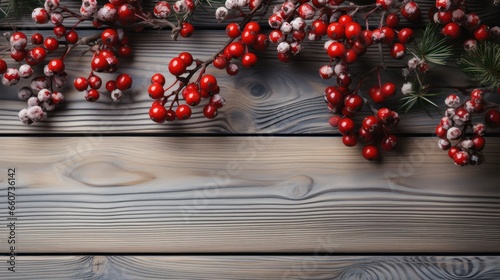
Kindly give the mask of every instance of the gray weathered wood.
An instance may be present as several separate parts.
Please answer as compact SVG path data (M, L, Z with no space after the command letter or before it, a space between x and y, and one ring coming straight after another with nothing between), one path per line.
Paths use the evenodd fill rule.
M403 138L398 152L384 154L383 163L366 162L361 156L359 147L343 148L339 137L197 137L193 138L105 137L90 135L86 137L64 138L2 138L0 168L0 199L6 201L6 168L17 167L18 184L17 203L19 252L36 253L84 252L88 253L243 252L372 252L498 252L500 248L500 190L498 186L498 168L500 164L500 143L497 138L487 139L487 163L482 166L461 168L454 166L446 154L436 148L436 140L431 138ZM1 211L0 219L5 220L7 212ZM4 253L7 246L0 246Z
M123 280L158 279L268 279L296 280L300 279L349 280L347 279L401 280L470 279L493 280L500 278L500 257L486 256L411 256L373 256L369 257L361 256L323 256L319 255L303 256L269 256L68 256L64 257L52 256L19 256L16 274L0 270L0 275L4 280L17 279L32 280L45 279L119 279Z
M137 132L148 133L326 133L337 134L336 130L331 128L327 122L330 115L322 96L326 86L335 84L334 80L322 80L318 74L318 68L329 60L323 50L321 43L309 43L303 55L297 57L297 61L287 64L282 63L276 60L274 47L263 55L258 66L251 69L242 69L237 77L228 77L224 71L211 68L208 72L217 76L227 103L215 120L207 120L202 115L202 106L194 107L194 116L188 121L159 125L149 120L148 111L152 102L147 93L150 78L155 72L168 73L167 66L170 59L186 49L190 49L196 58L206 59L215 53L227 39L223 31L201 31L196 38L190 38L174 43L166 36L158 36L157 32L152 31L138 34L134 44L135 54L133 61L121 63L121 70L134 76L134 84L124 101L118 104L112 102L105 92L99 101L92 103L85 101L83 95L72 88L71 80L90 71L89 56L69 56L66 60L66 68L70 75L68 84L62 91L66 97L66 105L49 114L49 119L31 126L22 125L17 118L17 112L26 106L26 102L17 99L17 87L3 88L0 97L0 134L24 133L133 133ZM431 118L420 109L402 117L401 126L395 131L403 133L432 133L440 115L435 114L435 118ZM451 67L442 67L435 70L433 83L443 85L467 85L466 77L458 70ZM377 48L371 48L358 64L352 65L353 73L363 75L366 70L376 66L378 59ZM400 85L404 82L399 69L383 73L383 81L393 81ZM387 59L386 64L391 67L402 67L405 62ZM365 82L366 88L377 83L375 77ZM395 99L389 106L395 109L399 107ZM168 83L172 83L174 78L167 75ZM441 105L444 96L435 100ZM367 108L359 117L369 114ZM101 75L105 81L112 76Z

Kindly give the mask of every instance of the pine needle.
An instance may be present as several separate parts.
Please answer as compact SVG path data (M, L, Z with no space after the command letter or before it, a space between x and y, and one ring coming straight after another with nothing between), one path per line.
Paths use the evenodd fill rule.
M440 38L438 29L435 24L428 24L424 30L421 38L418 43L415 42L413 47L412 52L418 56L419 58L431 63L441 65L445 65L447 60L452 54L452 46L446 44L446 38Z
M474 82L492 88L500 87L500 44L492 42L484 42L478 44L476 49L465 53L457 62L461 70Z

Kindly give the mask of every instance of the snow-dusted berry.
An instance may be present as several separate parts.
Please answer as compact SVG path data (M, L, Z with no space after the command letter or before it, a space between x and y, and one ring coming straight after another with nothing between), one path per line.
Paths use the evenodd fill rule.
M123 96L123 92L121 90L117 89L116 89L111 92L111 96L112 100L116 102L121 100Z
M313 18L315 14L315 10L313 6L307 3L303 3L296 9L298 16L306 20L312 19Z
M180 14L186 13L188 10L188 8L186 2L182 0L178 0L180 1L176 1L173 6L173 9L175 13Z
M294 19L290 22L290 23L293 29L293 30L297 31L301 31L305 30L305 29L307 25L305 21L302 18L298 17Z
M117 11L118 13L116 6L108 3L101 7L97 12L96 17L100 20L106 22L110 22L114 21L117 17Z
M268 22L270 27L275 29L280 27L283 22L283 17L277 14L274 14L270 16Z
M32 79L30 86L31 88L34 92L37 92L44 88L48 88L50 84L50 78L49 78L45 76L42 76Z
M449 107L452 108L456 108L460 106L460 97L458 95L454 94L450 94L445 100L445 104Z
M454 123L453 124L453 120L448 117L447 118L446 116L441 119L440 124L443 128L443 129L447 130L451 128L452 127Z
M55 25L59 25L63 23L64 19L63 15L61 13L57 12L54 12L50 13L50 22Z
M166 1L159 1L155 6L153 10L153 15L154 13L155 17L164 19L168 18L171 14L172 12L172 8L170 4Z
M49 102L43 102L42 101L41 106L46 112L49 112L55 110L56 106L56 105Z
M220 21L224 20L228 16L229 12L227 8L223 7L218 7L215 13L215 15L216 19Z
M55 74L53 77L53 82L56 87L59 88L63 87L66 82L67 82L68 76L66 72L61 72L63 73Z
M475 135L482 136L486 133L486 127L484 123L477 123L473 125L473 132Z
M28 87L23 87L18 90L18 98L23 101L27 101L33 95L33 91Z
M46 9L42 8L35 8L32 13L32 18L35 23L40 24L44 24L48 22L49 20L49 15Z
M277 47L277 52L280 53L285 53L290 51L290 45L289 43L284 41L284 42L279 43Z
M28 78L32 76L33 72L33 68L29 65L28 64L24 64L20 66L18 72L19 70L19 73L20 77L24 78Z
M52 92L50 90L46 89L43 89L38 92L37 97L40 102L45 102L50 100L52 95Z
M27 102L28 106L35 106L39 105L40 101L39 101L38 97L34 96L32 97L30 97Z
M451 142L449 140L445 139L442 139L438 140L438 145L440 149L444 150L448 150L451 146Z
M11 47L17 50L21 50L26 48L28 40L27 39L26 35L22 32L14 32L10 37L10 43Z
M447 139L451 140L455 140L459 138L461 136L461 132L459 128L455 127L451 127L453 128L448 129L447 134Z
M327 65L323 65L325 66L320 67L319 72L320 77L324 79L328 79L334 76L334 72L331 66Z
M51 96L51 102L56 105L61 104L64 100L64 95L62 93L58 92L53 92Z
M32 123L32 122L28 115L28 110L25 108L18 113L18 117L19 119L22 123L27 125Z
M44 8L49 12L50 12L56 9L60 6L60 4L59 0L46 0L44 4Z
M287 35L285 34L289 34L291 33L293 29L291 24L287 22L283 22L281 26L280 25L280 30L283 34Z
M472 148L473 144L473 141L469 139L465 139L467 140L463 140L460 144L461 145L463 149L468 149Z
M28 112L28 117L34 122L42 120L46 118L46 114L40 106L33 106L29 108L27 114Z
M50 77L52 77L54 74L54 72L49 69L48 65L45 65L43 71L45 76Z
M2 77L2 81L3 85L8 86L12 86L18 83L20 79L20 75L18 70L14 68L8 68L7 70Z
M288 2L284 2L280 7L280 10L286 15L288 16L294 13L295 9L295 5L291 2L287 1Z

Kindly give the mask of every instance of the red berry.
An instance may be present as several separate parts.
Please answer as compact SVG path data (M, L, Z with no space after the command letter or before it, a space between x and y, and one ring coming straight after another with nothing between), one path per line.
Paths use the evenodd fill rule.
M153 75L151 79L151 83L157 83L163 86L164 86L166 81L164 75L160 73L157 73Z
M185 120L190 118L192 113L191 109L188 105L184 104L178 106L175 113L178 120Z
M386 151L388 151L392 150L396 147L397 143L397 138L396 136L391 134L392 135L387 135L382 138L381 143L381 148Z
M474 32L474 38L478 41L484 41L490 38L490 30L489 26L485 25L480 25Z
M66 27L65 29L64 25L56 25L53 29L53 31L56 37L59 38L60 38L66 35Z
M467 165L469 162L469 155L467 152L463 151L459 151L454 154L453 159L456 165L463 166Z
M226 33L229 37L234 39L240 36L241 33L239 25L236 23L231 23L227 25L225 31L226 29Z
M500 127L500 111L495 109L491 109L487 111L485 115L485 122L488 126L492 128L496 128Z
M101 39L104 45L108 46L109 47L115 47L119 42L118 34L115 29L109 28L107 29L105 29L101 34Z
M453 22L451 22L444 26L442 30L442 34L452 39L456 39L460 36L461 32L461 28L457 23Z
M93 75L94 76L90 76L88 80L89 86L93 89L100 89L100 88L102 85L102 80L99 76Z
M338 129L341 134L345 135L349 135L353 133L354 133L355 127L354 121L350 118L345 117L340 120L338 124Z
M374 102L375 103L380 103L384 102L386 98L382 93L380 88L375 86L375 87L370 88L369 93L369 95Z
M83 91L87 89L89 84L86 78L82 77L79 77L74 80L74 86L77 91Z
M257 37L257 33L251 30L246 30L246 29L242 32L241 37L241 41L243 44L250 45L255 41Z
M328 25L324 21L320 19L315 19L311 24L311 31L317 36L323 36L327 34Z
M135 16L135 9L132 5L128 4L123 4L118 7L118 16L121 20L126 21L132 20Z
M261 29L259 23L255 21L250 21L245 25L244 30L247 30L252 31L256 33L260 33Z
M344 99L345 109L352 113L359 111L362 108L363 104L363 98L356 94L348 94Z
M345 25L345 37L348 39L356 39L360 36L362 29L361 27L358 23L354 22L350 22Z
M105 86L106 90L110 93L116 89L117 89L116 85L116 81L114 80L110 80L106 82Z
M8 66L6 62L2 59L0 59L0 74L4 74L7 70Z
M31 38L31 40L32 44L37 45L43 44L44 39L42 34L38 33L34 33Z
M162 85L158 83L152 83L148 88L148 92L150 97L153 99L159 99L163 97L164 95L164 90Z
M200 89L205 91L210 92L214 91L217 87L217 82L216 78L212 75L208 74L204 74L206 75L203 75L200 81Z
M228 59L234 58L238 58L242 57L245 51L245 47L240 43L238 42L233 42L229 44L226 49L230 57L225 57Z
M182 59L187 67L191 66L194 61L193 56L188 52L181 52L178 57Z
M257 63L257 56L253 53L247 52L242 58L242 65L247 68L252 67Z
M394 28L398 26L400 20L398 14L396 13L390 13L386 18L386 25L389 27Z
M333 59L338 58L343 58L346 50L344 45L342 43L338 42L332 42L328 47L327 53L329 57Z
M348 23L352 22L353 20L351 16L347 15L342 15L338 20L339 23L345 26Z
M477 135L472 138L472 140L473 144L472 149L478 151L480 151L484 149L485 145L485 138L482 136L477 136Z
M395 84L391 82L388 82L384 84L380 90L381 90L382 95L383 95L388 98L394 96L396 92L396 86Z
M74 44L78 42L79 37L77 32L73 30L72 30L68 32L65 37L67 42L71 44Z
M116 86L119 90L124 91L130 88L132 85L133 80L132 79L130 75L126 74L120 74L116 79Z
M437 137L444 139L446 139L447 135L447 130L442 127L444 126L438 125L437 125L435 129L435 134L436 132Z
M334 40L338 40L344 38L345 30L345 26L337 22L333 22L328 25L327 32L328 37L329 37Z
M85 96L86 100L90 102L94 102L98 100L100 97L100 92L94 89L91 89L87 91Z
M451 147L448 151L448 153L449 157L453 159L454 155L458 152L460 151L460 149L456 147Z
M121 57L131 57L132 53L132 48L130 46L126 45L121 45L123 46L119 46L117 50L117 55Z
M395 43L391 48L390 55L395 59L401 59L405 56L406 52L406 48L404 44L399 43Z
M183 21L181 30L179 31L179 35L183 37L191 37L194 32L194 28L192 24L185 22L184 23Z
M218 113L218 110L215 105L211 104L208 104L204 106L203 111L204 116L209 119L212 119L216 117Z
M384 37L383 42L387 44L392 44L396 36L395 30L389 27L385 26L380 29L384 34Z
M187 91L186 89L185 94L185 100L188 105L192 106L196 106L199 104L201 100L201 96L199 92L197 91L191 90Z
M52 52L58 49L59 47L59 43L57 39L53 37L49 37L44 40L44 47L50 52Z
M348 147L352 147L356 145L358 140L356 135L354 134L350 135L343 135L342 140L343 144Z
M264 34L258 34L256 39L252 45L253 49L257 51L264 51L268 48L269 44L269 40L267 36Z
M154 102L149 111L149 115L152 120L157 123L162 123L166 121L167 119L167 112L166 108L160 103L158 103Z
M178 57L174 57L170 62L168 67L169 71L172 75L177 76L184 74L186 71L186 65L183 59L182 59Z
M54 73L58 74L62 73L65 69L65 65L63 61L60 59L54 59L50 61L48 65L48 69Z
M399 39L400 43L405 44L412 42L414 38L413 35L414 35L414 31L410 28L404 28L400 30L398 34L398 41Z
M368 160L372 161L378 159L379 155L379 151L377 147L373 145L368 145L363 148L362 153L363 157Z
M325 95L327 102L328 102L334 106L336 107L340 105L343 100L343 93L340 92L337 87L330 86L325 89Z

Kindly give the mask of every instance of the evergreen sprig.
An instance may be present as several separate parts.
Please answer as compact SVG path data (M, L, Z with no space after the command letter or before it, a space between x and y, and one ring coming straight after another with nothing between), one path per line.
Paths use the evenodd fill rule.
M500 86L500 44L493 42L484 42L478 44L476 49L470 51L464 54L457 62L460 68L472 81L490 88L494 88Z
M7 17L13 16L17 17L19 16L24 12L32 10L37 7L43 5L43 3L39 0L10 0L8 1L0 1L0 20L2 20L6 18ZM2 3L7 2L6 5Z
M440 37L438 27L434 24L428 24L424 30L421 39L414 43L413 48L411 48L411 52L416 56L421 59L431 63L441 65L445 65L447 60L453 54L452 49L454 48L446 43L446 38Z

